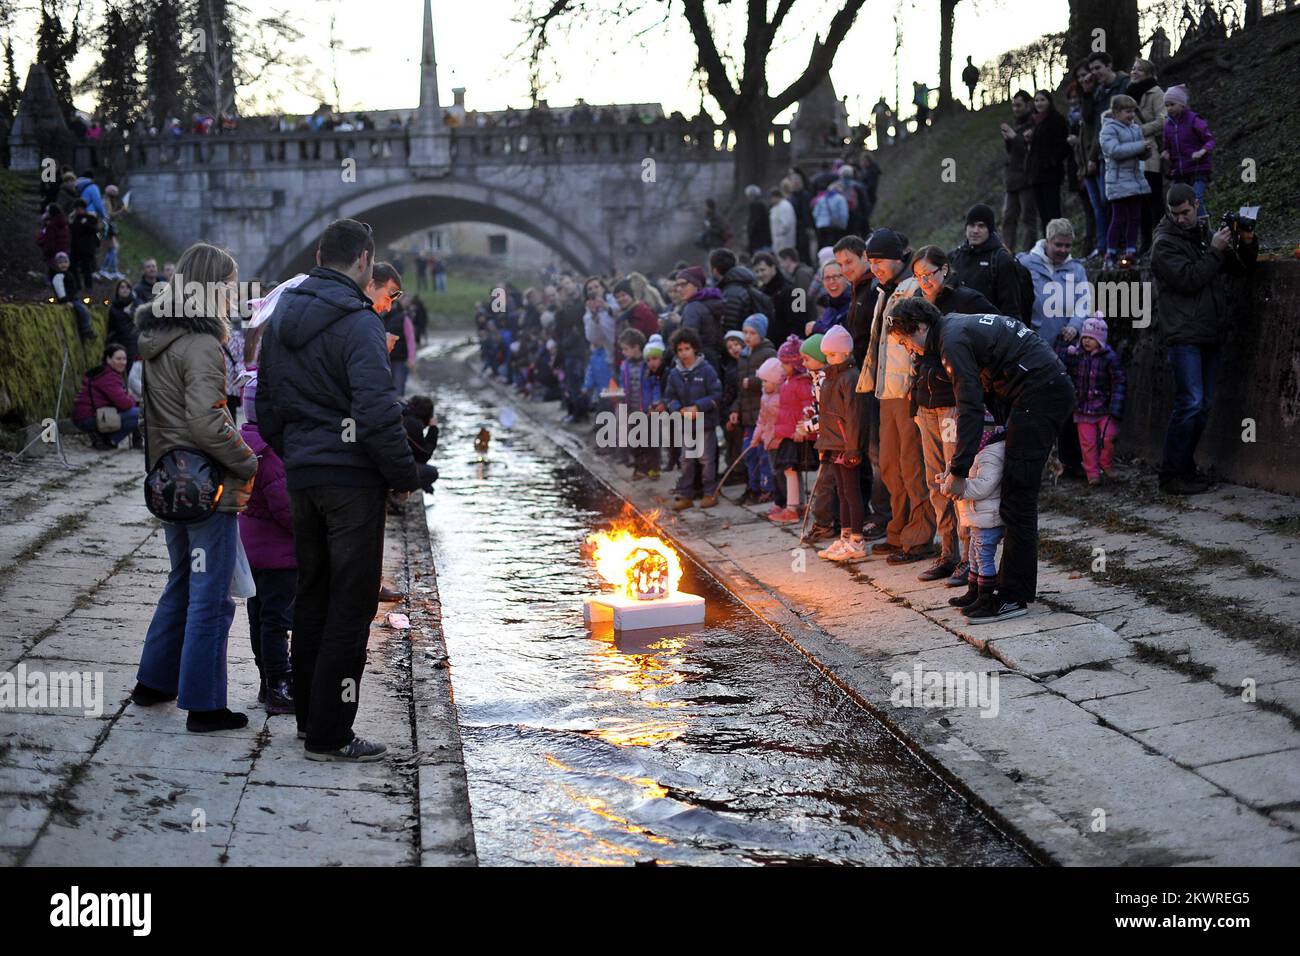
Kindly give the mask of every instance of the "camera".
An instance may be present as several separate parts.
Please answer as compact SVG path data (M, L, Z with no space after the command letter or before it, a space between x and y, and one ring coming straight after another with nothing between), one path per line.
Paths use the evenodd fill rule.
M1239 212L1228 211L1223 214L1220 226L1230 228L1235 236L1240 232L1254 233L1257 222L1258 207L1247 208L1243 207Z

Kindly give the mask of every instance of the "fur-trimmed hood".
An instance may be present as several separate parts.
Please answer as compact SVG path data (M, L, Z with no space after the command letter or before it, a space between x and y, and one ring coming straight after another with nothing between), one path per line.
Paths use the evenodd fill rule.
M151 359L177 339L188 334L205 334L213 336L220 342L225 342L229 336L229 327L225 318L202 315L183 315L173 316L156 314L160 301L156 298L153 302L142 304L135 311L135 325L139 332L139 354L146 360Z

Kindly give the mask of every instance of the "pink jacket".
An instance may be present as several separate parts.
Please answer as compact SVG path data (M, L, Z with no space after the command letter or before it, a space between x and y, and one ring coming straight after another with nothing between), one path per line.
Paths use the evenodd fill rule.
M284 569L297 567L292 529L291 505L287 489L284 463L262 437L256 423L248 422L241 427L241 437L259 459L257 474L246 508L239 516L240 536L251 567L262 569Z
M779 443L779 439L774 438L779 412L780 391L768 393L764 391L761 396L758 420L755 425L754 436L756 443L760 443L767 448L775 448Z
M83 386L75 398L72 411L73 419L86 419L95 417L97 409L103 407L115 407L120 413L136 407L136 401L126 390L123 377L105 364L93 373L87 372L83 380Z
M779 413L775 431L777 441L788 438L794 439L796 427L800 421L805 421L811 416L809 410L813 403L813 380L806 370L800 368L796 373L786 378L782 384L779 395Z

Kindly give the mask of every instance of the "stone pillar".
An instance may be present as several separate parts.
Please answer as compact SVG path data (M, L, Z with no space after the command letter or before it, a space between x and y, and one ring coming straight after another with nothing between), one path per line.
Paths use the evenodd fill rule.
M76 142L63 117L53 86L43 65L34 62L30 67L22 98L9 135L10 168L17 171L40 170L45 157L53 158L58 165L72 163Z
M410 132L410 166L417 176L446 176L450 171L450 133L443 123L438 93L431 0L425 0L420 99L415 121Z

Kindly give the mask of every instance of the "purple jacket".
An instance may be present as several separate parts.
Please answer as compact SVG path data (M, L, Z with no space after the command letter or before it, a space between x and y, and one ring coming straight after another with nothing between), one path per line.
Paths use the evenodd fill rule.
M241 428L241 435L245 443L260 459L252 491L245 509L238 517L241 539L251 567L259 569L287 569L296 567L290 500L287 490L285 468L281 459L261 436L257 424L248 421Z
M1170 158L1166 176L1210 181L1212 169L1212 155L1216 144L1206 121L1190 109L1186 109L1177 119L1170 115L1166 116L1163 135L1163 150L1168 152ZM1199 159L1193 159L1191 154L1203 148L1208 151Z
M1076 392L1077 406L1074 413L1076 422L1082 416L1110 416L1118 420L1122 419L1126 385L1126 376L1119 357L1112 347L1105 346L1090 355L1076 344L1067 346L1063 338L1058 336L1054 347L1073 380Z

